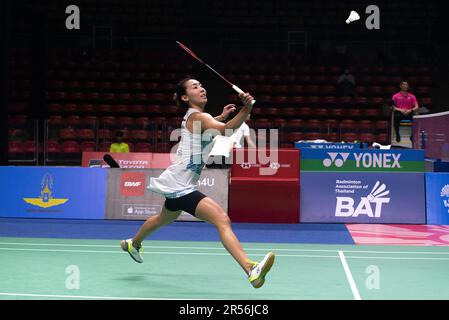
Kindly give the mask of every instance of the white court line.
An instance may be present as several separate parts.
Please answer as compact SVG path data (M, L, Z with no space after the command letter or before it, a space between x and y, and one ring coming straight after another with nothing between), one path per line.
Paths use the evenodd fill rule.
M119 250L115 251L85 250L75 250L53 249L43 249L21 248L0 248L0 251L24 251L47 252L56 252L89 253L100 253L123 254L127 253ZM392 257L370 256L349 256L346 258L357 259L371 259L394 260L436 260L449 261L449 258L444 258L410 257ZM145 254L177 255L192 255L215 256L228 256L230 253L219 253L197 252L182 252L152 251L145 251L144 255ZM315 258L331 258L338 259L338 256L328 255L311 255L289 254L276 254L276 256L281 257ZM251 254L257 256L265 256L265 254Z
M5 296L28 297L33 297L40 298L38 297L59 298L64 298L87 299L93 299L116 300L210 300L208 299L194 299L188 298L184 299L176 298L178 299L172 298L154 298L150 297L146 298L138 297L119 297L97 296L92 296L70 295L63 295L43 294L39 294L17 293L6 293L0 292L0 296Z
M48 252L62 252L85 253L102 253L123 254L127 253L119 250L115 251L106 251L84 250L74 250L52 249L41 249L19 248L0 248L0 250L9 251L25 251ZM174 255L194 255L217 256L229 256L229 253L205 253L197 252L199 253L193 252L169 252L157 251L153 252L145 251L144 254L151 254ZM320 258L339 258L336 256L330 256L308 255L288 255L278 254L275 256L282 257L304 257L311 258L315 257ZM265 256L265 254L251 254L257 256Z
M46 243L10 242L0 242L0 245L12 245L45 246L77 247L91 247L114 248L118 248L120 245L107 245L85 244L68 244ZM360 250L344 250L345 252L356 253L364 253L407 254L418 254L441 255L449 255L449 251L447 252L438 252L404 251L382 251ZM247 248L243 248L248 251L252 250L253 251L281 251L304 252L335 252L338 250L322 249L305 249L283 248ZM206 247L184 246L158 246L148 245L147 248L164 249L182 249L205 250L226 250L222 247Z
M353 278L350 270L344 255L342 251L338 251L339 256L345 272L353 294L355 300L361 300L361 297L358 291L357 287Z

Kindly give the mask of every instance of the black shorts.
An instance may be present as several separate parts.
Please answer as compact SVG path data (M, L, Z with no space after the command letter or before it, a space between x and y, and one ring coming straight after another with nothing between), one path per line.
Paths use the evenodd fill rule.
M202 193L198 191L193 192L178 198L166 198L164 206L171 211L177 211L182 210L194 216L195 216L195 211L198 204L201 200L207 196Z

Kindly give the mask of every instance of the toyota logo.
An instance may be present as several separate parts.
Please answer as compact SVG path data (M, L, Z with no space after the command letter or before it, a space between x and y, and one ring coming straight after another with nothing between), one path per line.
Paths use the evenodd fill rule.
M250 169L251 168L251 164L249 163L242 163L241 166L243 169Z
M274 170L276 170L280 168L280 164L277 162L273 162L275 163L270 163L270 168Z

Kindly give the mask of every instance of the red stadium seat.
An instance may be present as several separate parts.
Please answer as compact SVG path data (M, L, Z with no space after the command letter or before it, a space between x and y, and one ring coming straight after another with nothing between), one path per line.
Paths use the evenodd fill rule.
M113 110L112 105L108 104L99 104L96 108L99 113L112 113Z
M128 113L129 111L128 105L123 104L119 104L117 105L113 105L113 112L116 113L122 113L120 114Z
M281 108L280 110L280 114L284 117L291 117L296 115L296 112L295 108Z
M287 124L287 120L286 120L282 118L275 118L272 122L272 127L275 128L282 128L286 126Z
M78 138L82 140L94 140L95 138L95 132L91 129L79 129L78 132Z
M352 97L347 96L343 96L338 99L338 103L343 106L347 106L352 105L353 101Z
M84 141L80 143L80 148L82 152L92 152L96 151L96 145L95 141Z
M371 132L374 128L375 124L373 121L369 120L362 120L358 121L357 125L360 130L360 132Z
M48 124L51 126L61 126L65 124L64 118L60 115L51 115L50 117L49 115Z
M275 96L273 99L273 104L280 106L287 104L289 99L288 98L287 96L283 95L278 95L280 96Z
M304 140L304 133L300 132L291 132L287 134L286 137L287 142L296 142L302 140Z
M354 132L344 132L346 133L342 133L341 137L342 141L347 142L353 142L358 140L358 134Z
M82 122L81 117L77 115L70 115L72 116L67 116L65 119L65 123L70 126L80 126Z
M153 149L151 144L147 142L138 142L135 144L134 151L135 152L145 152L149 153L153 151L152 149Z
M17 114L9 117L8 122L9 124L14 125L25 125L27 122L27 116L24 114Z
M69 141L64 141L62 144L62 152L65 153L80 153L80 147L78 142L77 141L67 140Z
M293 119L291 120L287 120L286 127L287 129L295 131L302 130L304 129L304 121L301 119Z
M36 151L36 143L32 140L28 140L27 142L26 140L23 146L25 154L26 153L35 153Z
M325 108L314 108L312 111L314 116L318 117L323 118L327 116L328 116L329 112L329 110Z
M312 115L312 108L308 107L302 107L298 108L295 108L295 113L297 116L306 117Z
M109 92L103 92L105 93L100 93L99 98L101 100L110 102L111 101L115 101L116 97L115 93Z
M98 120L97 116L93 116L89 115L90 116L85 116L82 120L82 125L87 127L91 127L92 128L98 125Z
M389 129L389 121L383 120L378 120L377 122L376 120L375 126L377 131L385 131Z
M148 114L151 116L158 115L164 112L161 106L159 105L149 105L147 109Z
M81 104L80 107L80 112L83 113L93 113L95 112L95 108L93 104Z
M312 140L321 139L325 138L325 134L318 132L307 132L305 133L304 134L304 139L307 140Z
M344 113L346 117L351 117L356 118L362 116L362 110L359 108L350 108L345 110Z
M296 106L300 106L303 105L305 100L303 96L295 95L297 96L294 96L288 97L288 103Z
M427 107L432 106L432 98L428 97L427 97L420 99L420 106L425 106Z
M104 116L100 118L100 126L103 127L103 126L110 127L117 125L117 120L115 116Z
M114 134L112 130L108 129L104 129L102 128L98 130L98 136L100 140L103 140L110 141L114 138Z
M263 115L269 117L273 117L277 116L280 112L278 108L271 108L267 107L269 108L263 108Z
M61 139L66 140L73 140L77 138L77 133L75 129L70 127L68 128L64 128L60 130L60 135L59 135Z
M149 126L151 124L155 122L153 121L151 121L149 117L136 117L134 121L135 125L140 127L145 128Z
M340 108L334 108L330 109L330 115L334 117L343 117L344 115L344 109Z
M359 136L360 141L365 142L371 144L375 139L375 135L371 133L361 133Z
M131 138L134 140L148 140L149 136L149 132L145 130L141 129L131 130Z
M62 105L62 108L63 112L70 113L78 113L80 110L80 105L72 103L68 104L66 104Z
M373 109L367 109L363 110L363 113L365 117L372 118L376 118L376 117L380 116L380 109L376 109L372 108Z
M133 114L139 114L146 113L148 109L147 108L145 105L141 104L134 104L129 106L129 112Z
M321 98L318 96L309 96L308 98L307 96L305 103L309 106L313 106L321 103Z
M379 133L381 134L377 134L375 138L375 142L377 142L383 144L388 144L389 138L387 133Z
M307 132L320 132L322 129L322 125L323 127L322 121L317 119L312 119L304 121L304 127Z
M58 142L53 140L49 140L47 143L47 152L51 154L56 153L60 153L62 149L62 147Z
M263 118L258 118L260 119L255 119L254 124L255 127L259 129L265 128L269 128L271 125L271 121L269 119Z
M24 153L25 151L23 143L19 141L8 141L8 153L16 154L20 153Z

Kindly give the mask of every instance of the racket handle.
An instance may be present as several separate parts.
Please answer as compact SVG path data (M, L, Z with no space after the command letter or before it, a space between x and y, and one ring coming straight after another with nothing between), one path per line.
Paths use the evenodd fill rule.
M240 94L240 93L244 93L243 90L242 90L238 87L236 85L232 85L232 88L237 92ZM256 100L252 100L251 103L253 105L255 104Z

